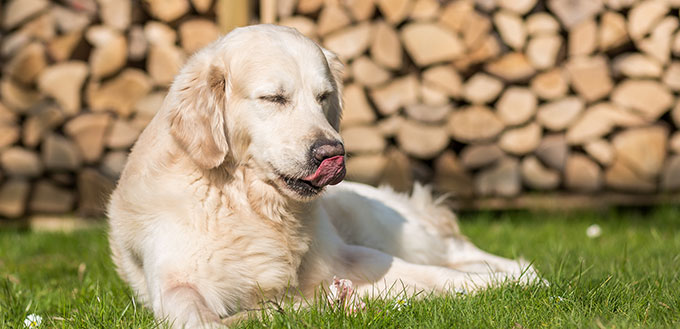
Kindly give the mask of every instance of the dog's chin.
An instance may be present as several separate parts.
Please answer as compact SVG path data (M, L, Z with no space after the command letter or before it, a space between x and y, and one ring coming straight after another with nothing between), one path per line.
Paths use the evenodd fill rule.
M284 175L279 175L279 184L284 192L291 198L297 200L304 201L308 201L313 199L317 197L324 189L324 187L318 187L313 185L309 182L301 179L291 177Z

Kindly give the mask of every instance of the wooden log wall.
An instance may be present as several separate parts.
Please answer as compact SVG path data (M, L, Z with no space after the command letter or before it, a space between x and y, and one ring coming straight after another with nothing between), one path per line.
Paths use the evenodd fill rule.
M348 153L348 178L361 182L392 185L398 190L408 190L416 180L426 182L460 200L525 197L539 192L597 196L615 192L643 196L666 195L680 189L680 40L678 0L295 0L231 1L223 0L9 0L0 5L0 217L20 217L28 214L77 212L82 215L101 215L105 201L124 165L129 148L157 110L174 75L189 55L234 26L261 21L294 27L339 55L346 64L345 107L342 131Z

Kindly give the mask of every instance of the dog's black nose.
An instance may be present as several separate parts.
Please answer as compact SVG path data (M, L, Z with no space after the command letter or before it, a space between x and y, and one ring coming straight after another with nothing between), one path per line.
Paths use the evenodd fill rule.
M320 139L313 144L311 149L312 155L317 161L321 162L326 159L336 156L345 154L344 147L342 143L336 140Z

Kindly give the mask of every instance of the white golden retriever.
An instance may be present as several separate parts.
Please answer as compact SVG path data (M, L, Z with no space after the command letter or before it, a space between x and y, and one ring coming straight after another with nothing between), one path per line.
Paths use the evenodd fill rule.
M175 328L214 327L230 321L237 313L255 306L263 299L283 297L289 290L308 298L336 277L352 280L359 295L422 291L444 293L452 289L477 289L507 280L534 281L537 273L528 265L482 252L460 234L454 214L433 200L429 190L417 185L410 196L355 183L340 183L345 174L344 149L338 129L341 112L342 65L336 56L290 28L262 25L239 28L195 54L177 76L161 109L136 142L109 205L110 243L118 273L159 319L169 319Z

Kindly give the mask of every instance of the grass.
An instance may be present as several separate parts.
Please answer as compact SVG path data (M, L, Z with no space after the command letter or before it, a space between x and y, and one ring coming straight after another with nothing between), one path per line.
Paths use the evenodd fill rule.
M470 296L427 297L411 300L398 311L393 300L368 300L366 309L354 316L348 316L321 303L302 310L286 310L262 321L251 321L240 324L240 328L555 328L680 328L680 206L668 206L649 210L613 210L604 212L554 213L509 212L464 214L461 218L463 231L479 246L491 252L507 257L523 256L533 261L541 274L552 284L548 287L524 287L512 285L489 290ZM5 230L0 232L0 328L22 328L26 315L34 313L43 316L43 328L165 328L164 324L157 323L150 312L134 302L129 289L117 277L108 258L108 249L104 230L79 231L68 234ZM591 239L585 235L586 228L594 222L602 226L602 237Z

